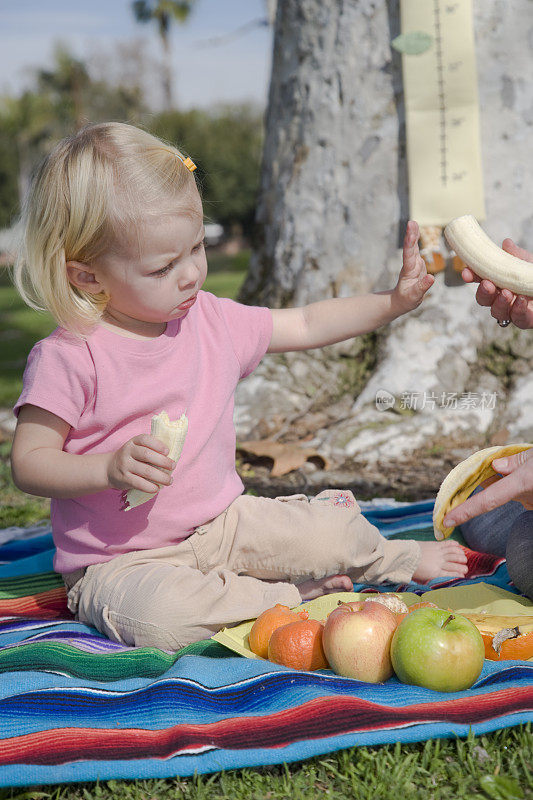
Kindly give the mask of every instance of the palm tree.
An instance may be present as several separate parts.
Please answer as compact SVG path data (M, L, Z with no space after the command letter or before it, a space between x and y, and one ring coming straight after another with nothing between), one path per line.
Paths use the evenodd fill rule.
M67 125L74 123L75 128L79 129L87 122L86 95L91 82L87 68L84 62L74 57L64 44L58 43L55 48L54 57L54 67L50 69L38 69L37 74L37 91L39 95L48 96L57 107L61 120Z
M169 33L173 18L182 24L187 20L195 0L134 0L132 7L136 20L141 23L157 22L158 32L162 43L164 55L162 77L163 89L166 109L172 108L173 102L171 55Z

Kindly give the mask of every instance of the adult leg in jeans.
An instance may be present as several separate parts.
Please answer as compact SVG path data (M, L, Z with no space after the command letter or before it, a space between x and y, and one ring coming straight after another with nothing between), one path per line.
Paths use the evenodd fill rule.
M525 511L523 504L516 501L510 501L503 505L476 517L462 524L459 529L469 547L479 552L484 552L506 558L508 571L517 589L528 596L533 598L533 511ZM479 486L474 493L484 490Z
M533 600L533 511L524 511L513 523L508 540L506 554L508 572L516 588L525 595Z

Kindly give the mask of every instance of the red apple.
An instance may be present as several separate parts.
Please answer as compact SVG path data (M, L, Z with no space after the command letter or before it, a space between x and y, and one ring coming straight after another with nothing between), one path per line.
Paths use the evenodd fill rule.
M473 623L464 617L438 608L419 608L408 615L401 621L393 637L391 648L392 665L400 681L443 692L461 691L470 688L480 675L483 666L485 650L483 640L480 633Z
M390 655L390 644L397 625L397 616L384 605L376 602L364 602L358 601L341 604L328 615L323 632L323 648L331 668L338 674L371 683L380 683L390 678L393 672Z

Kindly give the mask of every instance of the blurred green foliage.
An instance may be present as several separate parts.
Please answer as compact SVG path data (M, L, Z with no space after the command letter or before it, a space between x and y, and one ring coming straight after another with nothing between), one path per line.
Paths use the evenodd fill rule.
M248 105L219 108L215 113L209 114L201 110L193 110L185 112L169 111L154 117L149 129L156 135L177 145L194 160L198 167L198 178L201 186L205 212L207 216L225 226L240 225L247 234L250 230L254 219L256 197L259 183L259 171L262 147L262 118L258 112Z
M28 187L32 171L41 159L57 141L88 123L112 120L123 121L139 125L174 144L191 156L196 163L207 217L228 227L250 233L253 221L259 174L263 132L262 112L251 105L220 106L210 110L171 110L157 114L150 112L141 88L133 78L125 83L109 83L105 80L93 78L86 64L74 57L64 45L58 44L55 50L54 67L35 71L34 85L19 97L0 96L0 229L10 226L18 213L20 198Z

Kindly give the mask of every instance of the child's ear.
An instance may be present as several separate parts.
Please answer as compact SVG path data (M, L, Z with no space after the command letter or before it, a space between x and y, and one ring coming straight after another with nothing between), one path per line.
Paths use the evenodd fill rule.
M93 271L86 265L82 263L74 261L69 261L66 265L67 275L71 284L80 289L92 294L99 294L104 288L97 279Z

